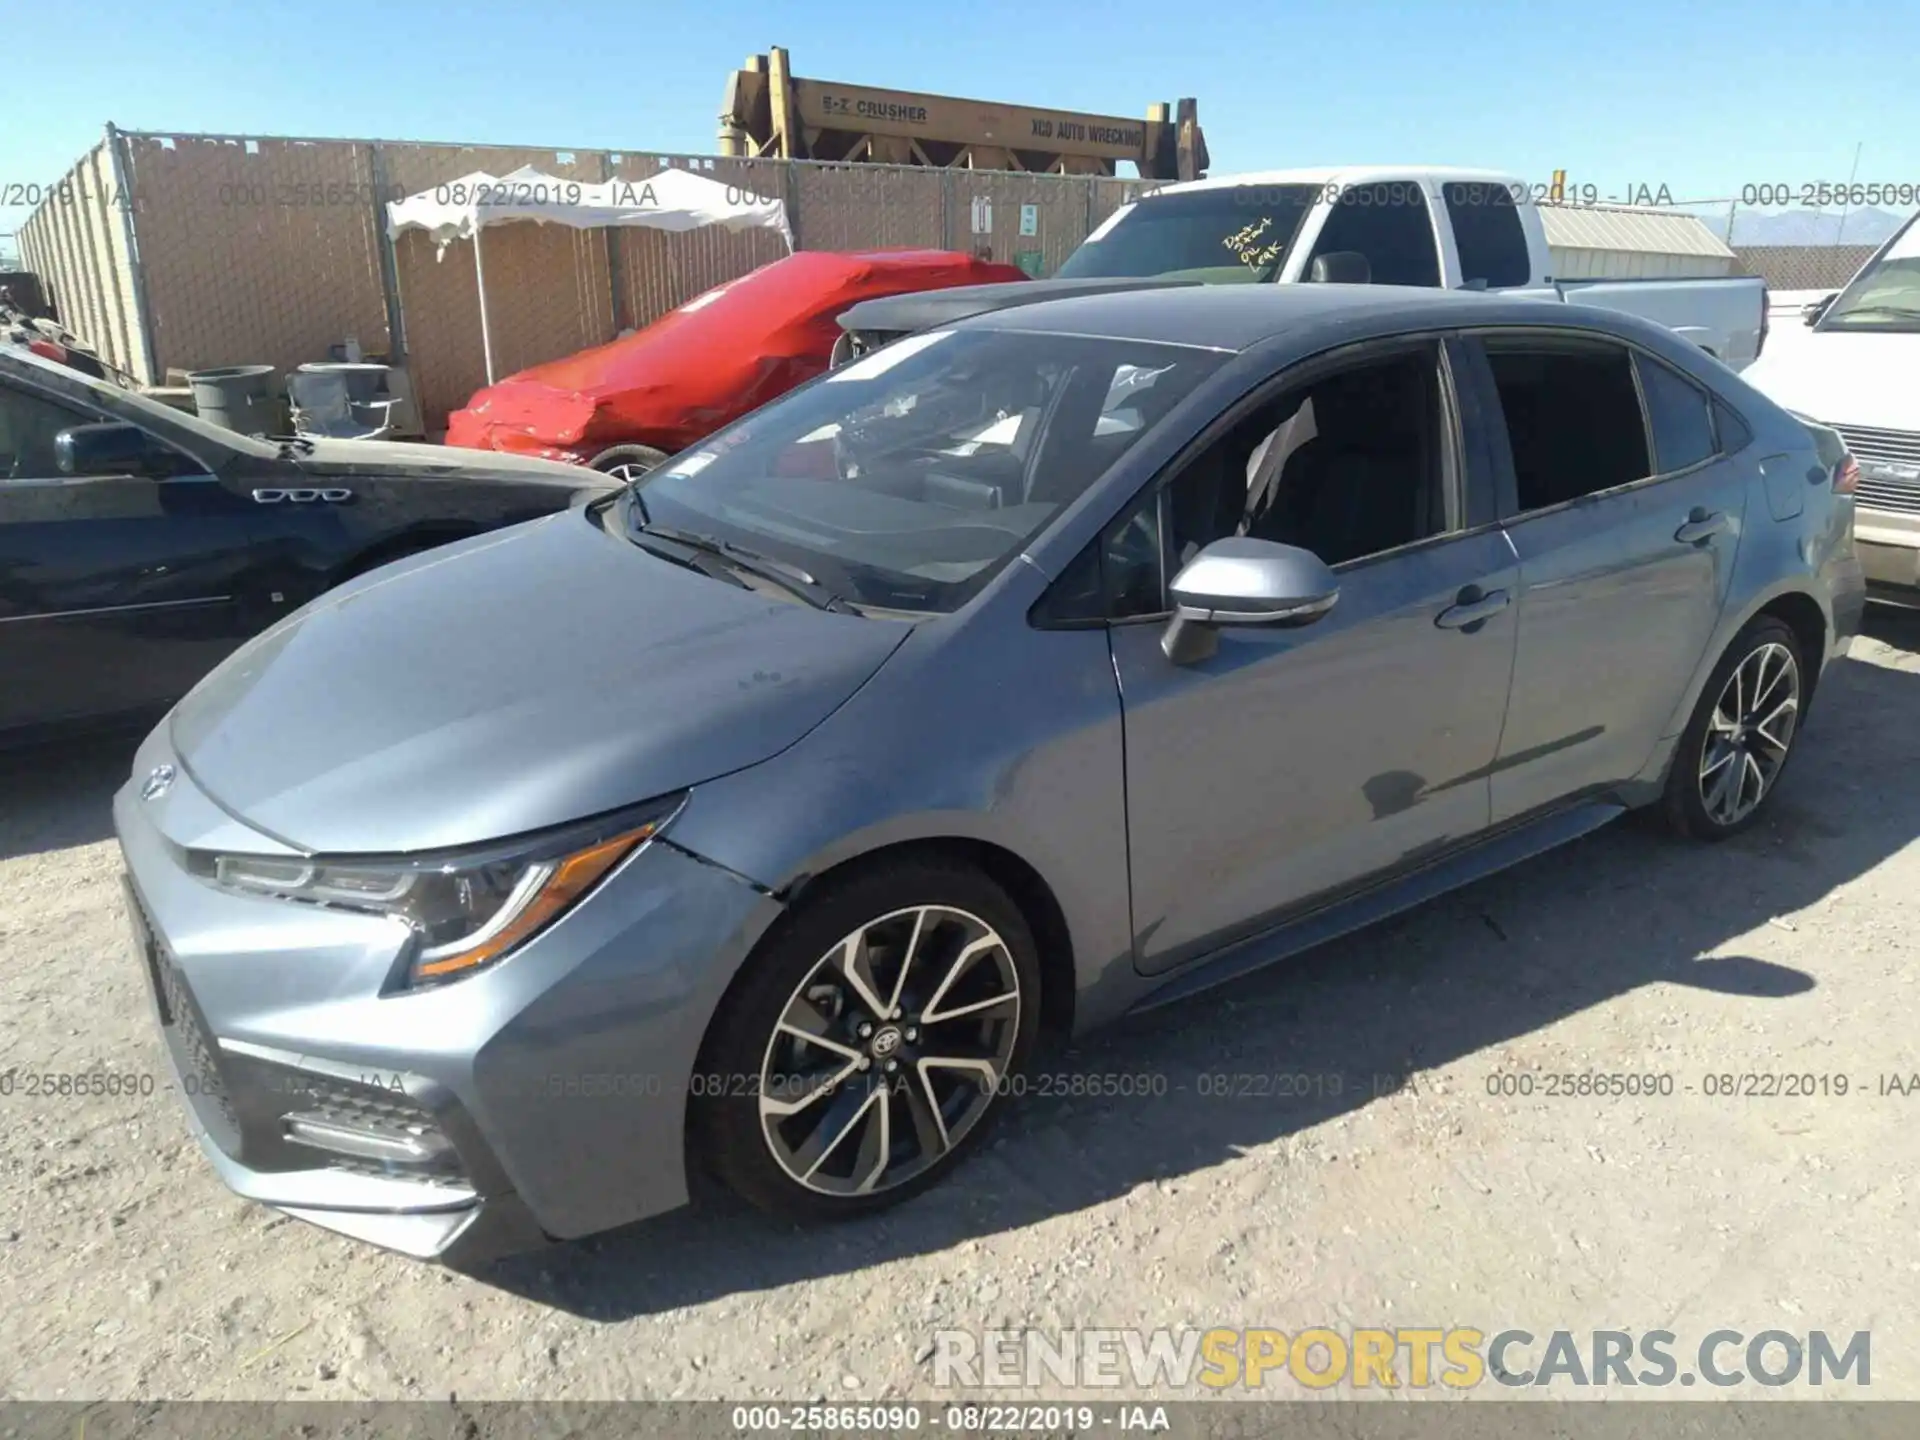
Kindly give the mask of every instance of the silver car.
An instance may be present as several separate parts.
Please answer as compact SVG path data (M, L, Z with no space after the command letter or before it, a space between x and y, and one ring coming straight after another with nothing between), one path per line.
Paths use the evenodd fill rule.
M832 1218L900 1201L948 1171L1012 1097L1041 1032L1072 1032L1211 986L1645 808L1706 841L1750 825L1775 789L1825 669L1856 628L1864 597L1847 499L1807 430L1695 347L1629 316L1515 300L1376 287L1179 288L1042 302L901 340L776 401L611 498L388 566L319 599L235 653L147 739L115 808L135 927L165 1040L207 1156L233 1190L299 1217L418 1256L466 1259L602 1230L682 1204L695 1166L780 1215Z

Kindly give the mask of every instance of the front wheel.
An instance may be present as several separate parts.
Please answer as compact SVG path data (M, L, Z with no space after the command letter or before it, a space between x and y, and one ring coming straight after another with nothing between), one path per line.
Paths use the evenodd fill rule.
M695 1077L692 1116L695 1144L724 1183L761 1209L785 1218L834 1219L890 1206L933 1183L979 1141L1026 1062L1039 1020L1038 962L1029 926L1003 891L979 871L945 862L910 860L879 866L814 897L749 965L714 1022Z
M1740 633L1714 670L1676 750L1662 809L1670 829L1705 841L1724 839L1752 824L1775 789L1796 739L1806 691L1798 639L1784 622L1763 615Z

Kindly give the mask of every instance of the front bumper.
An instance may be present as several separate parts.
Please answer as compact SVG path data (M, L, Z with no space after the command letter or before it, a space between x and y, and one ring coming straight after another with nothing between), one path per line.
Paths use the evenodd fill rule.
M222 1180L238 1194L340 1232L415 1256L465 1265L555 1239L583 1236L673 1208L687 1199L684 1125L687 1094L701 1038L731 976L779 905L743 879L657 840L642 847L571 911L499 965L463 981L422 991L396 989L407 937L390 920L222 891L187 873L182 848L248 848L164 743L165 726L146 742L113 808L126 865L128 910L159 1026L194 1133ZM162 762L177 766L171 790L143 801L139 783ZM262 835L252 849L278 848Z
M1890 591L1908 603L1920 603L1920 515L1873 509L1856 505L1855 543L1869 586L1878 591Z

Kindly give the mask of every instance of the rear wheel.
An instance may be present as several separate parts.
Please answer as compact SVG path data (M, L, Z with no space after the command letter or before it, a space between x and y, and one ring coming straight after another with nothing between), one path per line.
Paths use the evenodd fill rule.
M1712 674L1676 751L1662 808L1670 829L1705 841L1725 838L1751 825L1773 793L1796 739L1806 691L1798 640L1786 623L1765 615L1748 625L1731 645Z
M723 1182L757 1207L786 1218L831 1220L895 1204L933 1183L979 1141L1031 1050L1039 1019L1038 963L1030 930L1018 909L992 880L964 866L912 859L877 867L816 896L750 965L714 1022L696 1077L692 1119L696 1144Z
M595 455L589 463L590 468L623 480L631 480L658 466L669 458L667 453L654 447L636 443L611 446Z

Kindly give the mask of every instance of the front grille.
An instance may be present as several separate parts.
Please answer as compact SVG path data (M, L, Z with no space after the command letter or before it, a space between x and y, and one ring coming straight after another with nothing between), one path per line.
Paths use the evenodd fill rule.
M162 1027L169 1032L182 1065L182 1079L189 1101L210 1125L222 1147L231 1151L240 1127L219 1066L217 1042L206 1030L180 970L168 953L143 903L130 883L125 887L137 942L155 990Z
M398 1137L436 1129L432 1116L402 1091L338 1080L308 1072L300 1072L297 1077L290 1076L286 1089L294 1098L289 1107L345 1125Z
M1920 432L1905 431L1861 426L1832 425L1845 441L1850 452L1860 461L1879 461L1903 465L1920 465Z
M350 1081L304 1071L287 1073L278 1097L290 1121L295 1117L319 1121L404 1142L425 1142L429 1149L439 1148L440 1152L433 1160L385 1163L336 1155L329 1158L332 1167L370 1174L405 1174L449 1180L460 1177L459 1161L432 1115L403 1091L380 1084Z
M1860 468L1855 503L1866 508L1920 515L1920 433L1867 427L1833 425L1841 435Z

